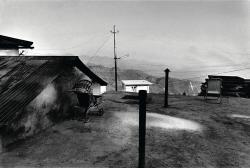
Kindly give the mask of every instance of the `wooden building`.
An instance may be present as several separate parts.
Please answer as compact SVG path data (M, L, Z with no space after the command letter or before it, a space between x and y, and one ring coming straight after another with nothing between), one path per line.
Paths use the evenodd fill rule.
M11 56L0 57L0 137L0 151L3 151L5 146L19 139L22 139L35 134L44 129L54 124L56 121L68 118L71 114L71 108L78 103L76 96L73 92L69 92L79 79L85 76L89 78L96 87L106 86L108 82L106 82L94 73L76 56L25 56L21 57Z
M230 96L245 97L249 97L250 95L250 80L246 79L236 76L222 76L212 75L208 75L208 77L204 83L202 83L201 88L201 94L199 95L204 95L205 91L204 89L207 82L207 80L214 78L220 78L222 81L222 95L225 96Z

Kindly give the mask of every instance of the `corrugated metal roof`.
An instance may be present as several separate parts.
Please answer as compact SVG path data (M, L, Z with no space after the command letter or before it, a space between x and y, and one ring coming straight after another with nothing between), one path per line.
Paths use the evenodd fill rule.
M78 57L74 56L43 56L15 57L0 57L0 125L7 125L12 121L21 113L23 108L27 105L51 82L64 70L67 69L66 66L77 66L81 71L87 75L93 80L101 83L106 84L101 78L96 75L91 71L80 61Z
M54 62L50 62L48 61L43 64L29 75L24 78L24 79L19 81L13 86L9 89L1 94L0 97L0 103L1 101L0 108L0 122L3 126L9 123L19 115L23 108L31 102L46 86L49 83L55 79L59 73L60 69L60 64L55 64Z
M6 57L2 65L0 65L0 94L1 94L7 91L13 87L13 86L21 81L27 77L33 72L40 66L46 62L45 60L34 60L26 59L28 60L18 59L20 57L15 58L15 59ZM7 62L5 61L8 60ZM1 59L0 61L1 63Z
M150 85L154 84L146 80L122 80L122 83L127 86L139 86L142 85L140 86L146 85Z

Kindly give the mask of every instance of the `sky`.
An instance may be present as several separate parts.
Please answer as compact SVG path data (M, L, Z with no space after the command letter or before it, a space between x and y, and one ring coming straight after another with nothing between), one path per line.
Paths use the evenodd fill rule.
M205 75L209 73L220 73L224 75L238 75L243 77L250 78L250 25L249 21L250 13L250 1L242 0L226 1L228 0L193 0L171 1L99 1L74 0L0 0L0 34L17 38L33 41L35 49L26 52L27 55L57 55L100 56L113 57L113 38L110 32L115 24L119 32L117 35L117 55L121 56L129 54L129 60L137 59L138 60L147 61L150 68L150 63L154 63L164 65L172 71L173 76L183 78L189 78Z

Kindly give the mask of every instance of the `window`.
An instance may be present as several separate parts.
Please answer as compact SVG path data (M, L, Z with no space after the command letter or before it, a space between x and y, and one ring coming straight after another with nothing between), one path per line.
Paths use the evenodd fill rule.
M136 91L137 86L132 86L132 89L135 93Z

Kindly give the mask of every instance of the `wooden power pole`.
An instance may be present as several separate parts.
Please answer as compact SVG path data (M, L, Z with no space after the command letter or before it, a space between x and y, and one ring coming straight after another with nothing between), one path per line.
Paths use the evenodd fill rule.
M116 26L114 24L113 29L114 30L110 32L113 33L114 37L114 54L115 68L115 91L119 90L117 88L117 58L118 60L116 53L116 33L120 32L116 30Z

